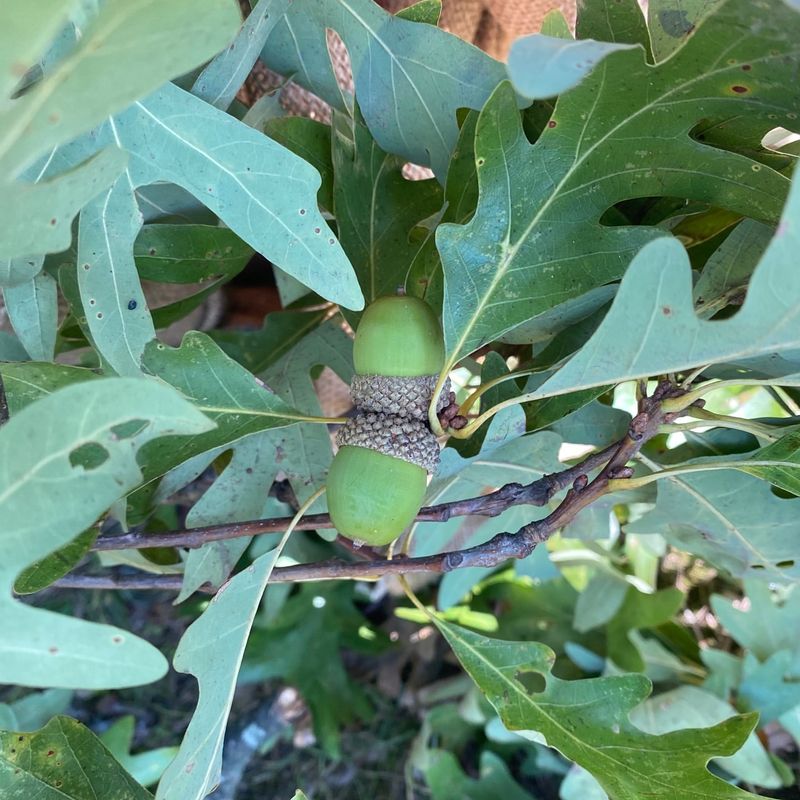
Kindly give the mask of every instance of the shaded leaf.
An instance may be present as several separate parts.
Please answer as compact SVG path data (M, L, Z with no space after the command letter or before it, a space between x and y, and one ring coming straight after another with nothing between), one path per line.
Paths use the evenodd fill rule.
M489 751L481 752L479 777L474 779L465 774L454 755L443 750L432 750L427 755L428 762L424 770L424 775L432 800L494 800L499 797L508 800L535 800L514 781L504 761L497 755Z
M335 113L333 118L332 143L334 178L334 209L339 239L354 268L367 304L384 295L393 295L397 288L405 285L406 277L413 260L433 232L411 231L418 223L437 212L442 205L442 189L435 179L410 181L403 177L404 159L381 150L357 113L354 120L347 115ZM354 328L359 315L345 313L347 320Z
M645 661L632 643L630 637L631 631L657 627L670 620L683 604L683 593L675 588L662 590L651 594L646 594L631 586L620 609L607 625L608 647L608 655L619 667L629 672L639 672L645 669Z
M51 584L71 571L84 557L89 552L99 533L98 527L92 526L63 547L22 571L14 583L14 592L18 594L29 594L37 592Z
M217 277L229 278L241 271L253 254L253 249L228 228L210 225L190 224L150 224L141 228L134 243L133 252L138 272L142 279L177 284L202 282Z
M737 468L779 487L792 494L800 496L800 429L786 434L776 441L752 453L747 460L754 462L753 466L748 466L746 461Z
M714 253L708 258L693 290L693 296L700 318L708 319L735 298L744 292L755 268L767 247L774 232L773 228L753 220L745 220L737 226Z
M136 782L114 758L109 751L93 733L75 719L59 715L40 730L33 733L0 732L0 789L7 800L25 800L35 797L45 800L60 798L79 800L90 797L99 800L152 800L152 795Z
M773 594L768 585L754 580L746 580L744 586L750 608L739 608L731 601L721 595L712 595L711 606L718 620L735 640L762 661L780 650L795 648L800 640L800 591L791 588L780 597Z
M41 272L27 282L13 287L2 289L7 313L15 332L31 359L41 361L50 361L54 359L54 353L57 328L57 282L47 273Z
M333 170L331 146L332 131L331 126L305 117L295 116L267 120L263 131L271 138L296 154L315 167L320 174L322 182L317 195L319 204L323 210L333 212Z
M148 643L119 629L70 618L12 600L11 587L19 572L66 544L89 526L115 501L139 484L142 476L134 456L147 441L166 434L197 433L211 427L208 419L174 391L153 381L110 378L65 388L16 413L0 430L0 517L5 521L0 534L0 580L6 588L1 600L5 631L0 647L0 680L21 685L102 688L134 685L159 679L167 667L163 656ZM118 434L121 426L139 420L136 433Z
M256 629L248 646L246 658L252 672L256 668L259 681L279 677L288 684L296 687L308 704L314 717L314 730L323 748L333 756L339 756L339 728L341 724L357 718L366 719L371 716L372 707L362 687L350 678L342 662L342 648L351 643L355 631L365 624L365 619L354 607L352 587L338 582L304 584L286 603L277 619L267 627Z
M289 352L306 336L314 332L324 321L328 314L327 309L312 311L290 311L274 312L265 316L263 327L257 331L239 331L219 330L211 332L210 336L226 354L253 373L261 373L272 366Z
M99 736L100 740L119 763L136 781L146 787L155 784L160 778L163 772L178 752L178 747L163 747L136 754L130 752L134 736L135 716L127 715L116 721L105 731Z

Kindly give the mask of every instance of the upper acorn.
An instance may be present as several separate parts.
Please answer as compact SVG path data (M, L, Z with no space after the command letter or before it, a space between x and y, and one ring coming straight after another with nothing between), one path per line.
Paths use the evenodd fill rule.
M355 371L361 375L409 376L438 375L444 365L444 344L440 325L431 307L421 299L407 296L389 296L380 298L367 307L360 320L355 337L353 354Z

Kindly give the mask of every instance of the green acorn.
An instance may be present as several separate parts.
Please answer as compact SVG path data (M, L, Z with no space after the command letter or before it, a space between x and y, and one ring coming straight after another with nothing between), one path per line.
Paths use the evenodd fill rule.
M357 330L354 345L355 376L351 385L351 393L357 409L357 415L341 428L337 436L338 451L330 468L327 483L328 508L334 525L346 537L375 546L385 545L397 538L413 520L421 505L427 486L427 475L436 471L439 460L439 446L427 423L427 411L444 359L444 348L441 328L431 308L420 299L395 295L378 299L365 310ZM437 406L446 405L447 391L443 391Z

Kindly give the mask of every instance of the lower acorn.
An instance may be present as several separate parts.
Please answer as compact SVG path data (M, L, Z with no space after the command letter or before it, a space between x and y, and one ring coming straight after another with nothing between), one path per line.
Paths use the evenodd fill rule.
M336 528L349 538L375 546L385 545L397 538L414 519L422 503L427 487L427 473L438 467L439 449L435 436L420 422L396 416L368 413L358 415L340 430L338 438L339 448L330 469L327 482L328 508Z
M328 506L332 521L339 532L351 539L375 546L385 545L397 538L413 521L423 501L427 486L427 475L436 471L439 461L439 444L427 424L427 410L443 361L443 344L439 324L430 307L421 300L401 296L381 298L367 308L357 329L354 350L357 375L352 379L351 392L357 408L357 415L341 428L337 436L339 448L330 469L327 482Z

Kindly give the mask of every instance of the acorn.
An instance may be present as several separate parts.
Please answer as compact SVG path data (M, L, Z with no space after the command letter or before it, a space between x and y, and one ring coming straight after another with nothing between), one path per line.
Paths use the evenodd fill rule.
M328 507L333 523L340 533L353 540L376 546L388 544L399 536L415 518L425 495L428 475L437 471L439 460L439 445L427 422L427 412L444 360L444 346L441 328L431 308L418 298L404 296L381 297L366 309L357 328L354 344L355 375L351 383L351 392L357 414L338 431L337 438L338 450L330 469L327 482ZM449 386L445 386L437 403L437 409L446 406Z

